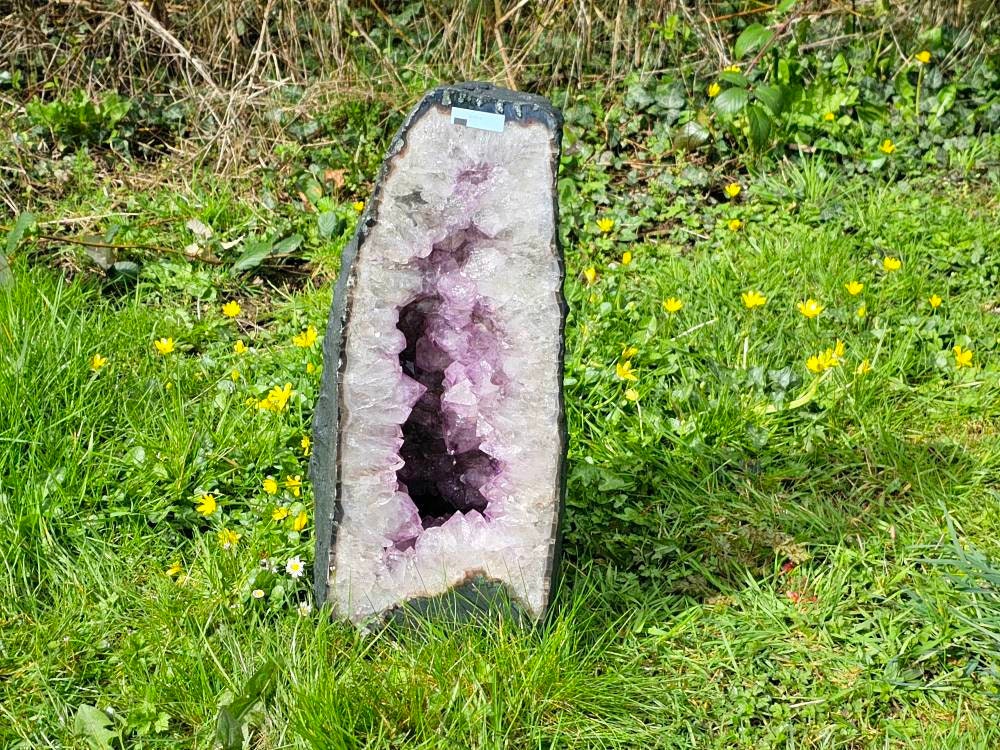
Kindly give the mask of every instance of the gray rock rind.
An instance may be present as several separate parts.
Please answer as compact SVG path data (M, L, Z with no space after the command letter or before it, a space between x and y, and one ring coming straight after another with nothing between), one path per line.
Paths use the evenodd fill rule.
M562 116L544 97L505 89L481 82L468 82L437 88L426 94L405 120L392 142L377 177L372 197L367 203L354 236L343 252L323 347L325 365L313 423L313 451L309 470L315 498L316 555L314 569L314 588L317 605L321 606L328 600L332 559L341 515L339 439L344 336L349 317L355 260L371 229L377 223L383 182L395 156L405 149L409 127L433 106L449 106L504 115L506 121L537 122L548 128L552 140L553 214L555 221L551 251L558 261L561 281L565 276L565 266L559 241L557 180L562 132ZM565 485L567 436L562 381L560 376L558 429L560 442L558 504L551 540L547 569L551 593L557 589L561 536L560 531L565 501ZM560 332L559 371L564 369L564 330L567 311L565 296L559 292ZM429 609L424 601L419 609Z

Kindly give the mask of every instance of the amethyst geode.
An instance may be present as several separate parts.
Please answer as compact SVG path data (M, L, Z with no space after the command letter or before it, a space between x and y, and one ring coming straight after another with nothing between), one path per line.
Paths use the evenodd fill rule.
M331 600L335 614L359 622L384 615L407 602L423 603L458 594L482 601L483 590L502 589L532 618L543 615L553 587L563 493L566 438L561 388L565 305L562 289L564 271L557 230L556 182L562 119L545 99L479 83L438 88L424 97L394 139L354 239L345 250L324 346L326 367L316 413L312 477L317 507L316 595L320 603Z

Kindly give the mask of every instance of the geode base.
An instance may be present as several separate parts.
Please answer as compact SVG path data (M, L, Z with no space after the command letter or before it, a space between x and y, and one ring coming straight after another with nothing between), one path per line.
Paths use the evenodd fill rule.
M385 615L407 601L419 605L475 581L477 590L500 586L533 619L543 615L553 588L563 494L566 439L562 392L563 331L566 309L562 289L564 269L558 241L556 184L562 121L546 100L479 83L437 88L422 99L395 137L353 241L345 250L324 345L326 366L315 418L312 476L317 508L316 595L320 603L330 600L335 614L359 622Z

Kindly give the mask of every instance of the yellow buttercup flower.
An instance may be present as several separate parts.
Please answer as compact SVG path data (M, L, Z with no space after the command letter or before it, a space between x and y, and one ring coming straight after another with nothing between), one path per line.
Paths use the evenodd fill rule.
M309 436L303 436L300 443L304 456L309 456L311 453L311 441Z
M809 357L806 364L808 370L816 374L822 373L826 370L839 366L843 359L845 352L845 347L842 341L838 339L834 346Z
M835 120L836 118L835 114L832 112L826 112L823 116L824 121L831 122Z
M317 341L318 335L317 329L313 325L309 325L303 332L294 336L293 341L294 345L301 348L311 348L315 343Z
M857 281L853 280L846 284L845 283L845 288L851 296L856 296L863 291L864 285Z
M273 477L268 477L263 480L263 490L268 494L273 495L278 493L279 487L278 483Z
M227 528L219 531L217 536L220 547L225 550L232 549L238 542L241 539L242 535Z
M235 301L229 301L223 305L222 312L225 317L232 318L236 318L241 313L242 309L239 303Z
M289 513L289 508L284 506L275 508L272 512L272 520L278 522L283 520L288 517Z
M721 91L721 87L718 82L714 82L707 87L707 93L708 97L713 98L717 97Z
M809 371L816 374L822 373L826 369L824 366L820 357L816 355L808 357L806 365Z
M872 368L868 359L866 358L858 365L855 371L856 375L864 375L871 372Z
M631 346L626 346L623 350L621 356L621 360L628 360L634 358L638 353L638 348Z
M312 362L308 362L306 365L306 370L307 374L313 374L316 370L316 366Z
M810 298L798 303L797 306L798 311L807 318L811 319L817 317L826 308L814 299Z
M883 258L882 264L885 272L893 272L900 269L902 264L900 259L893 257L887 256Z
M218 509L218 505L215 496L209 493L210 494L203 494L199 499L196 511L206 518L211 515Z
M880 151L888 155L893 153L896 149L895 145L891 139L885 139L879 146Z
M283 388L276 386L272 388L267 397L258 402L258 409L273 411L277 413L284 411L292 393L292 387L290 383L286 383Z
M867 309L866 305L861 305L857 310L856 314L858 318L865 318L867 315Z
M627 381L637 381L638 377L634 373L631 368L631 362L627 360L623 361L619 361L616 365L616 374L619 379Z
M239 355L245 354L248 350L247 346L242 340L238 340L234 345L234 352Z
M629 265L632 261L632 253L628 251L623 253L622 260L622 265Z
M737 183L728 183L724 188L724 193L728 199L732 199L739 195L741 191L741 186Z
M164 571L166 575L170 577L174 577L180 574L183 570L180 561L175 561Z
M931 307L935 309L941 306L944 300L937 294L933 294L928 300Z
M287 476L284 484L286 488L292 492L293 496L297 498L301 496L301 478L300 474L295 476Z
M674 314L683 308L683 304L678 298L670 297L663 301L662 306L665 311L670 314Z
M973 351L969 349L964 349L961 345L956 345L953 349L956 368L971 367L972 365Z
M90 367L93 372L97 372L107 365L108 359L104 357L99 353L95 353L89 361Z
M587 285L593 285L596 281L597 277L597 273L595 267L589 267L583 271L583 275Z
M739 230L742 226L742 222L739 218L734 218L727 221L727 226L730 231L735 232Z
M154 346L157 352L161 355L167 355L175 351L175 346L173 338L160 338L154 342Z
M930 63L931 58L931 52L927 50L923 50L915 54L915 58L919 63L924 64Z
M301 511L295 518L292 525L294 531L302 531L306 526L308 522L308 517L305 511Z
M601 233L609 233L613 228L615 223L612 218L605 217L603 218L597 219L596 224Z
M737 64L733 64L726 66L723 70L724 72L737 73L740 71L740 66Z
M356 212L361 213L365 207L365 203L362 201L357 201L352 203L352 207Z
M237 382L240 378L240 371L234 367L231 371L230 375L232 382Z
M742 294L741 297L743 303L746 308L751 310L762 306L767 302L767 298L758 291L747 291Z
M629 401L634 402L638 400L639 396L638 392L635 389L629 388L625 390L625 398Z

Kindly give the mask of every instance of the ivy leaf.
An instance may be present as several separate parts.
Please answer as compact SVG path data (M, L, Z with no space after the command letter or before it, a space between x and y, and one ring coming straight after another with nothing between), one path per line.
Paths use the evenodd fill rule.
M715 98L714 102L714 106L717 111L723 114L731 116L742 110L747 104L749 100L749 94L746 90L738 88L731 88L724 91Z
M751 52L767 44L775 33L759 23L754 23L747 27L738 37L734 47L734 55L737 59L741 59Z

